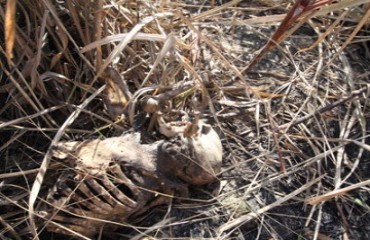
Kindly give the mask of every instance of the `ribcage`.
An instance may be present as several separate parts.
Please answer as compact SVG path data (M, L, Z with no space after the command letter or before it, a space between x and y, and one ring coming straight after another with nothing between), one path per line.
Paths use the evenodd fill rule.
M53 152L54 159L66 167L55 174L57 179L37 208L39 215L42 216L40 228L45 226L48 231L76 236L92 237L104 229L104 231L113 230L120 225L124 225L128 218L139 215L154 206L171 202L172 197L188 197L188 185L201 185L209 183L215 180L215 176L219 171L222 158L221 144L216 133L207 125L196 137L186 138L182 136L178 136L167 141L158 141L151 144L141 144L139 134L128 134L124 136L90 141L61 143ZM213 141L203 139L209 135ZM215 149L211 149L214 144Z

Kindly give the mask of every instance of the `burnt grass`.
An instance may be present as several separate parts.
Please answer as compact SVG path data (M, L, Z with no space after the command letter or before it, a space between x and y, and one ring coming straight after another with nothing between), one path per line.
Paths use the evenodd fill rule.
M205 92L202 96L208 103L203 109L203 119L214 127L222 140L223 148L223 166L217 182L201 187L190 186L190 199L174 199L170 205L160 206L128 220L129 226L122 227L118 222L116 231L102 232L100 239L321 239L370 239L370 190L366 185L316 204L309 204L307 200L334 190L339 175L343 181L339 189L370 180L369 123L369 109L368 90L338 105L334 104L354 92L368 87L370 69L368 27L361 30L354 42L335 55L356 23L343 20L337 31L311 50L299 51L314 44L318 36L314 27L321 32L334 21L330 16L320 16L303 25L290 37L264 56L250 72L242 72L244 79L240 79L235 73L205 40L197 42L199 56L193 68L204 80ZM9 77L21 78L16 69L27 71L26 61L32 61L16 50L14 62L18 62L17 67L7 64L5 53L1 50L0 90L0 175L0 238L5 239L32 239L28 221L28 199L37 171L25 174L20 172L39 168L43 158L58 129L82 101L94 91L83 86L90 84L96 89L105 84L98 78L92 83L97 71L89 68L74 45L69 41L59 61L53 58L60 50L60 43L51 36L56 23L50 23L47 49L43 49L41 62L37 68L38 74L53 72L65 76L68 81L54 76L49 78L43 87L38 83L30 90L23 81L19 82L28 95L34 94L44 108L65 105L44 115L26 118L38 112L13 84ZM219 15L192 21L203 35L209 39L227 61L241 71L276 30L276 25L251 25L242 22L256 16L266 16L285 13L285 7L271 6L266 0L252 3L242 2L234 8L223 9ZM91 139L116 136L132 129L127 119L119 123L120 129L106 123L110 120L101 93L95 99L64 133L62 141ZM127 81L132 93L140 90L140 85L155 60L148 52L158 54L163 44L141 40L133 42L111 66L118 70ZM161 84L160 75L164 77L170 62L181 71L170 76L174 82L197 79L194 75L172 56L166 56L148 84ZM80 48L86 45L74 23L71 13L64 4L55 4L68 32ZM190 32L191 27L174 16L160 23L167 34L175 31L175 36L190 44L190 40L184 36ZM184 1L183 11L191 17L211 9L211 2L204 5L196 1ZM125 5L131 12L126 18L132 17L136 23L151 13L147 5ZM158 132L147 132L148 121L140 121L144 116L139 107L135 116L140 119L135 131L142 131L148 139L164 138ZM27 13L34 18L35 29L40 27L40 17L35 13L44 7L42 1L37 1L37 10ZM66 239L66 236L47 232L40 228L40 239ZM120 16L118 9L108 11L105 23L117 24L112 16ZM182 100L178 108L189 110L194 93ZM39 193L40 199L44 198L51 184L47 178ZM326 111L315 114L296 125L295 120L311 114L324 107L328 107ZM116 45L111 43L102 48L105 59ZM123 29L113 27L114 31L128 32L136 24L128 23ZM158 25L152 24L142 31L159 33ZM178 48L178 54L191 58L191 50ZM275 206L276 202L300 188L304 189ZM35 39L30 39L27 48L35 54ZM246 216L252 216L230 228L224 227ZM76 4L75 8L95 9L87 4ZM2 124L21 118L25 118L3 128ZM93 22L87 21L84 30L92 30ZM94 63L95 54L82 53ZM80 20L91 16L81 10ZM18 24L20 30L27 32L27 26ZM31 75L25 75L26 80L31 82ZM19 1L26 9L31 6ZM317 183L305 188L312 180ZM107 29L102 37L109 36ZM226 2L216 2L216 7ZM50 68L51 61L58 61ZM271 204L271 209L262 210ZM5 3L0 3L3 10Z

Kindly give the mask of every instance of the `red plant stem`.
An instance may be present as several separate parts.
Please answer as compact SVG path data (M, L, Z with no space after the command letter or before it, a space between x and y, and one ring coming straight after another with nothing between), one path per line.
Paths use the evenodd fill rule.
M242 73L247 72L253 67L261 60L262 56L272 49L281 42L283 35L290 26L298 20L301 16L314 10L325 4L332 2L334 0L321 0L317 1L313 0L297 0L291 8L281 23L278 28L262 49L258 54L254 56L249 65L242 70Z

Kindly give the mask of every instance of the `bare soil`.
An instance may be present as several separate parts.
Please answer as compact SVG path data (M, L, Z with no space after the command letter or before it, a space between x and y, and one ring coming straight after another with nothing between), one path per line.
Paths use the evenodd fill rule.
M221 138L224 152L222 170L216 182L204 187L191 187L191 198L186 200L174 198L171 204L157 207L141 215L127 221L128 226L118 228L113 232L103 232L99 239L316 239L324 240L370 239L370 190L366 185L313 204L308 200L329 192L370 180L369 95L369 72L370 68L368 28L363 28L353 43L340 52L340 47L357 23L343 20L339 28L310 50L304 50L314 44L320 34L328 28L338 15L317 17L304 24L291 36L270 52L249 72L242 72L244 79L240 79L227 62L241 71L277 28L276 24L251 24L245 21L254 17L269 16L286 12L283 4L277 4L273 1L246 1L205 18L192 20L192 25L205 37L194 40L198 56L193 68L202 79L207 93L201 96L209 101L203 112L203 118L214 127ZM49 107L58 106L69 101L68 107L53 111L48 114L2 127L4 123L37 113L28 102L12 91L0 91L0 102L4 109L0 111L0 222L0 235L2 239L32 239L27 220L28 196L38 171L21 173L39 167L56 131L80 102L79 98L86 93L81 85L75 86L78 90L70 95L56 89L69 83L52 78L44 83L49 94L36 93L42 104ZM103 97L99 94L64 134L62 140L81 140L115 136L133 128L146 134L149 140L163 138L158 132L148 132L149 120L145 119L139 108L136 114L136 126L130 126L128 120L116 127L108 124L98 116L110 119L103 103ZM158 55L161 46L147 41L138 41L129 45L130 51L125 52L125 57L132 57L129 52L137 48L137 53L129 64L120 58L114 67L123 75L132 93L140 90L140 84L156 58L144 51L150 49ZM150 83L157 83L164 75L170 81L195 80L194 74L183 68L179 59L169 53L150 79ZM71 42L67 44L78 67L65 60L71 78L79 76L79 70L86 80L79 80L79 84L90 84L95 72L83 70L87 68ZM225 3L202 3L194 1L185 1L181 10L189 16L194 16ZM161 24L166 27L175 22L171 30L180 38L191 32L190 27L183 22L165 18ZM67 24L72 18L60 3L58 12L73 36L78 31ZM65 237L38 229L41 239L66 239ZM0 88L5 89L11 82L8 75L1 72ZM47 178L39 193L40 198L48 192L48 180ZM187 110L191 100L189 96L179 108ZM50 40L48 54L54 54L54 42ZM178 48L178 52L185 55L192 51ZM39 67L40 74L51 69ZM104 84L97 80L94 90ZM50 128L47 122L51 119L55 122ZM85 46L82 42L75 38L79 46ZM181 69L180 73L173 71L177 66ZM129 69L135 65L140 65L133 71ZM66 73L56 67L53 71ZM205 38L210 40L213 46L206 42Z

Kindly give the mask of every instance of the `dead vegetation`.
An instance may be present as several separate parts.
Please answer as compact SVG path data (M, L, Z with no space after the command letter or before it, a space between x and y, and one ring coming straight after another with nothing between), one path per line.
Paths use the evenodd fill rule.
M46 197L55 180L46 175L51 172L62 172L67 166L51 156L53 149L61 141L75 141L115 137L130 131L140 132L148 142L167 138L158 132L155 123L158 106L195 115L199 111L203 119L213 126L221 138L224 150L222 172L218 174L219 186L195 187L191 189L190 198L178 199L122 222L117 222L115 231L104 231L103 223L99 239L179 239L198 238L223 239L369 239L370 209L369 181L370 177L369 99L369 0L302 1L295 7L309 6L297 16L290 1L263 0L255 1L139 1L93 0L89 1L3 0L0 4L1 43L0 48L0 142L0 235L2 239L57 239L61 237L46 230L47 224L36 208ZM296 19L284 20L286 12Z

